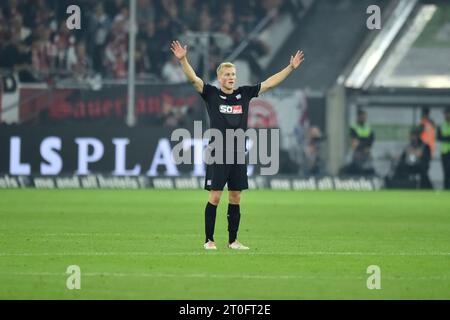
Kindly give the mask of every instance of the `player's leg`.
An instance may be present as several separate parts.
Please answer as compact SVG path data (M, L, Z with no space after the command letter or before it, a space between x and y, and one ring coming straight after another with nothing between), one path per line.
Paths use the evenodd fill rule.
M214 240L214 233L217 209L219 203L223 188L226 182L227 172L225 166L215 164L211 164L207 166L206 170L205 183L205 189L209 191L209 196L208 201L206 205L205 212L205 238L204 249L217 249Z
M229 242L229 248L236 249L249 249L237 241L237 236L239 228L241 215L240 208L241 195L241 191L248 188L247 168L245 164L235 164L231 170L228 182L229 198L228 212L227 216L228 220Z
M229 200L227 217L228 219L229 244L233 243L237 238L237 233L239 228L240 220L240 203L241 191L237 191L229 190Z
M205 248L208 249L214 247L215 249L214 237L214 233L216 217L217 209L218 204L219 204L222 191L218 190L210 190L209 195L208 202L205 209Z

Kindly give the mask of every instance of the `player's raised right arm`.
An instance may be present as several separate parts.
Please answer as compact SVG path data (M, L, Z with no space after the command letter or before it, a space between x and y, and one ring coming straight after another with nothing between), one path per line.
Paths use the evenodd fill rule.
M179 41L173 41L171 45L171 50L182 66L183 70L186 75L188 79L193 85L197 92L203 92L203 84L204 86L203 80L198 77L192 67L189 63L187 59L187 46L182 47Z

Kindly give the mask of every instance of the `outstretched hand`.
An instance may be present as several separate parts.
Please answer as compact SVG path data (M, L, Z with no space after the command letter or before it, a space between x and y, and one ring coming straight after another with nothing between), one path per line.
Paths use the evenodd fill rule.
M291 56L290 63L290 64L294 70L295 69L298 68L301 63L302 63L304 59L304 55L303 51L298 50L295 56Z
M174 41L173 41L171 45L171 50L177 59L181 60L182 59L186 56L187 52L187 48L186 44L183 48L178 40Z

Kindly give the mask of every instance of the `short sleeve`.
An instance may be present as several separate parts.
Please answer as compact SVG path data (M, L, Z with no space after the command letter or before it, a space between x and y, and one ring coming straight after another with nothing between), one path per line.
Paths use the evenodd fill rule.
M250 99L254 97L258 97L261 85L260 82L259 84L252 86L242 86L241 88L241 92Z
M203 86L203 90L200 94L203 99L206 100L207 100L210 95L214 92L215 87L209 84L206 84L206 82Z

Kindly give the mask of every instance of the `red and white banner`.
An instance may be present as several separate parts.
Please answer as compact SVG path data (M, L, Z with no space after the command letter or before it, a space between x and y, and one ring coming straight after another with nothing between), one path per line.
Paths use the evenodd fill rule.
M249 112L248 126L254 128L280 128L281 136L281 147L284 149L290 149L297 139L296 136L302 133L309 124L308 109L306 96L302 90L282 89L276 88L265 93L258 97L251 100Z

